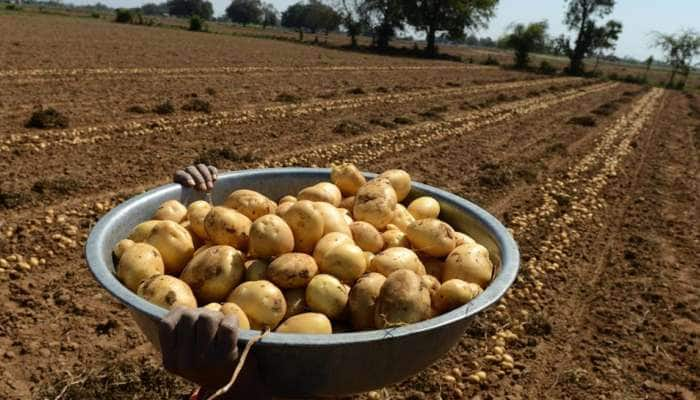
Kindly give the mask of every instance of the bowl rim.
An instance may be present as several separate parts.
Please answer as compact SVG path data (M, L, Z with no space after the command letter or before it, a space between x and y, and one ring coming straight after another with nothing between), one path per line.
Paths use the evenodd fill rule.
M303 347L307 346L316 347L378 341L426 332L466 319L482 311L497 302L506 292L516 279L519 268L520 258L518 246L510 233L494 216L475 204L456 195L423 183L412 182L412 187L426 194L435 196L438 200L468 211L492 236L501 252L501 265L500 272L487 288L471 302L451 311L421 322L398 327L367 331L336 333L331 335L287 334L271 332L260 341L259 345L274 345ZM100 218L91 231L85 247L85 254L90 271L104 289L126 306L155 320L159 320L166 315L167 310L153 304L138 296L121 283L101 257L100 244L106 242L110 230L118 223L119 217L128 213L139 206L141 202L161 195L165 192L176 192L181 189L181 185L172 183L157 187L125 201ZM227 179L255 175L260 176L286 174L321 175L330 176L330 169L326 168L268 168L234 171L220 174L219 179ZM239 342L246 342L260 333L256 330L240 329L238 338ZM364 173L371 178L378 174Z

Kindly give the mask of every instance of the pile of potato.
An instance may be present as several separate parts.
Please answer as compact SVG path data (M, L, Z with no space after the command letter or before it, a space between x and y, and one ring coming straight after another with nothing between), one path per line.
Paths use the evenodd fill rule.
M194 308L200 306L238 317L241 327L260 330L267 328L286 333L327 334L352 330L371 330L416 323L461 306L480 294L492 278L493 268L487 249L439 219L441 205L431 197L419 197L406 206L401 204L411 189L411 179L407 171L389 170L368 182L352 163L332 167L331 182L322 182L302 190L296 196L286 195L277 203L262 194L249 190L235 190L219 207L199 200L186 207L175 199L163 203L150 220L137 225L129 236L115 245L114 254L118 260L117 275L124 285L150 302L169 309L176 305Z

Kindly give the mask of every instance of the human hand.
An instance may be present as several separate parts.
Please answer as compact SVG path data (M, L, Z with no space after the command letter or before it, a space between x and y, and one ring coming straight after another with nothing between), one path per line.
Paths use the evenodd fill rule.
M186 168L176 171L174 175L173 181L189 188L193 188L196 190L204 192L209 191L213 188L214 184L218 177L218 171L216 167L212 166L206 166L205 164L189 165Z

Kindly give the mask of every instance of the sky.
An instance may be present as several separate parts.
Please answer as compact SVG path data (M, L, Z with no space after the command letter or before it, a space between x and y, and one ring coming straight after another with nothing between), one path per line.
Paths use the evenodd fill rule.
M675 32L682 28L692 28L700 31L700 0L618 0L613 14L608 17L623 22L623 31L618 42L615 54L621 57L630 56L639 59L645 59L652 54L656 59L663 59L660 51L651 47L650 31L658 31L668 33ZM487 35L496 38L502 35L513 22L530 22L548 20L550 35L557 36L567 32L563 22L566 5L564 0L500 0L495 17L491 20L488 28L475 32L477 36ZM113 7L136 7L148 2L158 2L162 0L101 0L101 2ZM209 0L213 3L216 15L222 15L230 0ZM282 11L298 0L264 0L272 3L278 10ZM66 3L81 4L92 4L98 0L67 0Z

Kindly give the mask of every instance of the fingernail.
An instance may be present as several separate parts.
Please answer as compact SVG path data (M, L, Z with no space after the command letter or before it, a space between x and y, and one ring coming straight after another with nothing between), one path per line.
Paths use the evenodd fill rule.
M188 185L191 186L195 186L195 184L194 180L190 179L188 180L187 181Z

